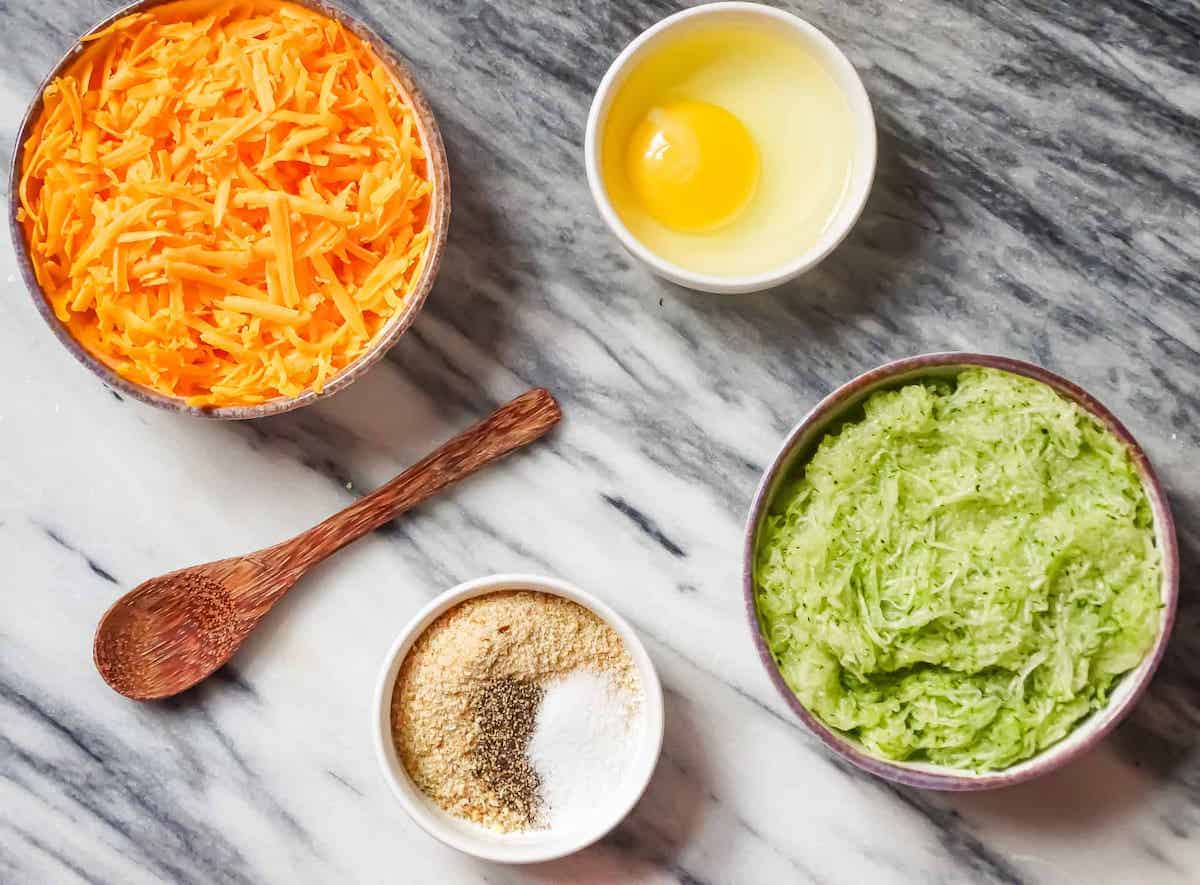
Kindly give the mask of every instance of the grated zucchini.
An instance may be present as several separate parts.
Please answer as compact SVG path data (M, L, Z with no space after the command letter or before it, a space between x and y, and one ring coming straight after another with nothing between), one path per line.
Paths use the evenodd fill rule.
M1161 565L1149 502L1125 446L1090 414L1038 381L996 370L971 369L949 379L878 392L866 399L862 417L825 437L808 463L780 489L759 534L755 572L757 608L762 631L785 679L803 704L831 727L857 738L867 749L887 759L923 761L975 771L1005 769L1065 737L1080 720L1105 704L1120 676L1138 665L1152 644L1161 621Z

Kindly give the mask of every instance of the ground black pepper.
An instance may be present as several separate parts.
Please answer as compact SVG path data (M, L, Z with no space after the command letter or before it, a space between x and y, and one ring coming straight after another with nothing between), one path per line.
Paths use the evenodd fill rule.
M540 779L528 756L528 745L534 730L537 712L545 692L541 686L531 681L505 677L487 682L474 698L473 709L479 735L472 750L473 774L494 791L501 802L530 826L536 822L540 808Z

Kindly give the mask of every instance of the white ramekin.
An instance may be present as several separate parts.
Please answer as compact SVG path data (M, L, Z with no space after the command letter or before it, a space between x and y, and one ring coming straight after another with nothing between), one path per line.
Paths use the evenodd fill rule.
M816 266L844 239L859 217L866 202L874 176L876 161L876 128L869 98L855 69L834 43L816 27L790 13L757 3L720 2L689 8L666 18L642 33L621 52L602 79L591 106L585 134L585 163L590 192L603 219L625 248L658 275L690 289L733 295L770 288L794 278ZM695 25L743 21L763 23L789 35L819 58L847 98L855 120L856 142L851 179L843 203L828 229L814 245L776 269L754 275L730 276L695 273L661 258L636 239L616 213L607 194L600 168L600 140L613 96L635 66L661 41Z
M444 592L420 610L403 629L386 656L377 684L371 725L378 758L386 781L414 821L433 837L458 850L483 859L507 863L532 863L552 860L582 849L603 837L625 817L640 798L653 774L661 749L664 730L663 693L653 663L635 632L625 620L597 598L561 580L524 574L500 574L469 581ZM533 590L565 597L592 611L619 634L638 671L644 695L641 736L626 783L614 786L618 794L597 798L605 804L604 812L583 826L571 829L500 834L451 816L436 805L413 784L396 753L392 737L390 710L394 684L402 663L414 642L437 617L457 604L474 597L505 590Z

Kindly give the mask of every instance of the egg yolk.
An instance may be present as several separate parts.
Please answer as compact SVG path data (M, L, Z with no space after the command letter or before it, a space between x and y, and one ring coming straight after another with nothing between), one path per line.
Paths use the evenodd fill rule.
M680 100L653 106L632 131L626 158L626 173L636 197L652 218L675 231L694 233L711 231L730 223L752 199L759 176L759 154L750 133L736 116L715 104L692 100Z

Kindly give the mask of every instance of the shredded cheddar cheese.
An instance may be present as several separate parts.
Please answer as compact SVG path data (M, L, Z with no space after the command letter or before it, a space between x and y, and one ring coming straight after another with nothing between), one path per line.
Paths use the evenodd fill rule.
M19 186L19 213L39 284L59 319L92 354L126 378L197 406L246 405L317 390L361 355L410 294L428 249L432 183L412 105L370 47L339 23L297 5L249 0L219 3L187 0L123 18L87 40L88 46L65 74L45 88L43 111L25 147Z

